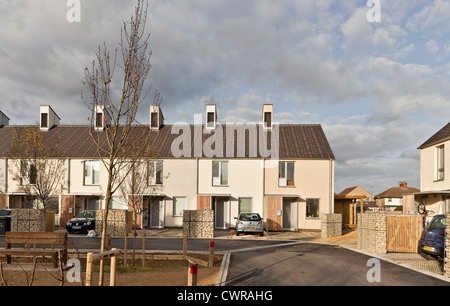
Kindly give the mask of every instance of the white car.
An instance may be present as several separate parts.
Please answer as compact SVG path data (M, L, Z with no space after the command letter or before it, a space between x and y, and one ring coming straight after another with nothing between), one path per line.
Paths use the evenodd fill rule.
M261 235L259 236L264 236L264 226L263 221L261 217L258 213L241 213L238 218L236 216L235 219L237 219L236 224L236 233L237 237L240 233L258 233Z

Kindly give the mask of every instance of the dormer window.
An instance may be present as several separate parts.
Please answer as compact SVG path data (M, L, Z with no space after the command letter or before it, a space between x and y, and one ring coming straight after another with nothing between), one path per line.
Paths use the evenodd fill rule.
M272 113L270 112L265 112L264 115L264 127L266 128L271 127L272 123Z
M164 117L162 113L160 105L152 105L150 108L150 123L151 129L155 130L159 130L162 125L163 127L164 121Z
M208 112L207 115L207 127L209 128L213 128L215 125L215 116L213 112Z
M46 105L42 105L40 108L40 129L46 131L54 127L55 126L59 125L60 121L60 119L58 116L51 107Z
M99 112L97 113L96 114L96 123L95 121L96 125L96 128L103 128L103 113Z
M48 114L46 113L42 113L41 116L41 128L48 128Z
M4 113L0 111L0 127L7 126L9 125L9 120L10 120Z
M111 119L106 111L105 107L102 105L97 105L95 109L95 120L94 125L96 130L102 130L106 128L109 124L111 120Z
M206 106L206 128L209 129L214 129L216 125L217 119L217 117L216 106L211 104Z
M273 118L273 105L268 104L264 104L266 105L263 105L263 125L264 129L270 129L272 128Z
M158 114L156 113L151 113L151 127L153 128L157 128L158 126Z

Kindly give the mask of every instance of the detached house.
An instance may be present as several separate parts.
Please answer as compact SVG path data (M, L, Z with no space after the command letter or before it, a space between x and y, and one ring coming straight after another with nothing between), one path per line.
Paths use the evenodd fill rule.
M405 195L412 194L420 191L419 189L412 187L408 186L407 182L401 182L398 186L392 187L376 195L375 199L377 206L387 211L393 211L400 208L402 209L404 203L403 199Z
M141 205L138 226L152 228L181 227L183 210L214 209L216 229L228 229L234 227L236 217L241 212L257 212L263 217L266 229L273 231L311 229L317 230L321 229L320 218L321 213L334 213L334 154L320 125L278 124L273 121L273 105L264 105L260 122L243 124L239 123L220 124L216 105L206 105L205 115L196 115L194 124L166 124L160 107L151 105L149 117L151 130L150 143L157 151L157 157L148 162L147 184L150 188L140 194L130 194L123 190L118 194L114 194L110 207L114 209L130 209L130 198L137 199ZM61 145L61 153L66 158L64 182L65 188L62 194L54 195L61 227L79 211L104 208L107 174L90 135L90 126L60 125L60 119L50 107L42 106L41 111L41 130L48 137L58 137ZM0 207L20 208L34 206L23 197L17 182L11 180L8 157L13 131L25 127L8 125L9 119L2 114L3 125L0 129L0 193ZM101 134L108 119L105 112L99 107L96 117L96 130Z

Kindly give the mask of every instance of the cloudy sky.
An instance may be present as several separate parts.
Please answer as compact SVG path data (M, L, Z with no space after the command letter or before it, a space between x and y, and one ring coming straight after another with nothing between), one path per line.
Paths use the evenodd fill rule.
M150 0L147 30L151 33L152 67L149 82L161 92L166 122L194 122L194 113L204 113L205 103L217 104L219 121L260 121L263 103L274 104L275 120L281 123L318 123L322 125L336 156L335 191L339 192L348 187L360 185L375 195L405 180L411 186L420 187L418 146L449 122L450 104L449 91L450 45L449 30L450 2L442 0L379 0L381 22L369 22L367 16L370 9L365 0ZM61 118L63 124L86 124L90 112L80 99L85 66L90 66L98 46L104 42L112 49L118 46L122 22L130 19L135 2L120 0L80 0L80 22L69 22L66 14L73 8L67 0L0 0L0 108L11 120L11 125L32 124L39 121L39 105L51 105ZM141 116L148 118L148 112L146 108Z

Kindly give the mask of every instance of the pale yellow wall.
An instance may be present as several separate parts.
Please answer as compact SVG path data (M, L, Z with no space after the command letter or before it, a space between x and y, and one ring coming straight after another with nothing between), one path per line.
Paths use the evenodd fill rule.
M450 189L450 140L433 146L420 150L420 165L421 191L426 191L443 190ZM445 145L444 150L445 154L444 161L445 172L444 176L444 180L438 181L436 179L436 174L437 156L436 147L443 144Z
M295 186L290 186L282 187L278 186L278 164L274 167L268 167L265 171L265 195L281 195L285 196L292 195L296 195L300 196L297 209L297 223L299 229L321 229L320 213L332 213L334 208L332 204L334 200L334 161L326 160L293 160L283 159L282 161L295 161L294 172L294 180ZM306 218L306 198L316 199L320 199L320 211L319 218Z
M7 191L7 179L8 175L6 171L7 171L6 163L6 159L2 159L4 158L0 159L0 193L6 193Z
M14 180L14 176L13 173L18 173L19 171L19 163L16 161L9 159L8 160L8 168L7 172L1 172L0 179L0 183L3 177L6 175L7 186L5 186L6 192L7 193L23 193L23 190L20 185L20 182ZM66 192L68 184L67 183L68 173L67 175L68 168L67 167L68 163L67 160L64 164L64 174L61 178L60 184L63 184L64 187L63 192Z
M153 187L149 187L142 193L147 194L162 194L166 195L164 202L165 226L182 226L182 217L173 217L173 197L179 196L187 198L187 209L196 209L196 203L197 199L196 194L197 191L196 184L197 163L195 159L164 159L163 172L163 184ZM107 174L107 170L101 162L100 173L100 183L98 186L84 185L84 160L79 159L75 160L71 160L71 180L70 193L75 194L82 194L105 195L108 179ZM120 188L116 193L121 194ZM127 195L123 195L125 199Z
M104 165L100 160L100 174L99 185L84 185L84 161L98 161L94 159L70 159L70 183L69 194L81 194L104 195L106 192L106 188L108 181L107 170Z
M187 210L193 210L197 209L197 159L164 159L164 175L165 179L161 192L166 195L165 206L165 226L171 227L176 226L181 227L183 223L182 217L177 216L173 216L173 197L186 197L187 201Z
M213 186L212 181L212 159L203 159L199 161L199 194L231 194L231 199L229 205L229 217L228 221L233 228L235 224L234 217L237 217L239 213L239 198L252 198L252 203L253 211L263 216L263 204L264 200L263 181L263 173L262 160L258 159L242 159L238 160L234 159L219 159L224 161L228 161L228 186Z

